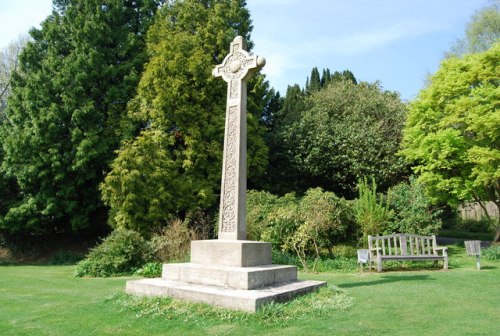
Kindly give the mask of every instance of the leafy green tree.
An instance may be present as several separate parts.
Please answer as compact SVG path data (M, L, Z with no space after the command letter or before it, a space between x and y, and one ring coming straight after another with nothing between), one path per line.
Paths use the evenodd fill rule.
M476 12L472 17L466 28L465 37L456 41L448 54L449 57L454 56L462 56L466 54L473 53L483 52L492 47L492 45L500 40L500 0L493 0L490 6L488 6Z
M426 235L437 234L442 225L440 215L442 211L433 206L429 197L426 195L424 186L411 176L408 182L402 182L389 189L387 193L387 199L393 215L386 221L383 234L402 233L410 233Z
M6 116L10 122L2 124L0 133L4 154L2 166L8 178L14 179L20 191L20 200L10 208L0 221L0 227L8 231L55 232L74 230L105 224L105 209L101 203L98 186L106 174L108 165L120 143L122 121L127 103L133 95L146 58L144 37L160 1L147 0L54 0L54 12L43 21L41 30L33 29L30 34L33 40L27 44L20 56L20 71L14 73Z
M302 189L319 186L348 198L354 197L357 181L364 176L375 176L383 190L398 181L405 168L403 160L395 155L399 149L406 110L405 104L401 101L397 93L382 90L378 83L371 84L365 83L356 84L346 79L341 81L334 81L327 87L313 95L307 101L307 109L297 118L280 129L278 137L281 141L285 158L283 165L288 165L299 171L297 177L303 184Z
M482 53L467 55L462 58L453 58L445 60L432 78L429 86L423 90L411 105L408 120L405 128L402 155L414 165L413 169L435 203L442 202L455 206L464 201L475 201L482 205L487 201L493 201L500 210L500 111L499 106L500 96L499 85L500 43L496 43L490 50ZM498 225L495 240L500 240L500 225Z
M157 20L148 33L148 50L150 59L138 86L138 93L128 108L131 124L143 126L136 137L126 142L121 149L102 187L103 200L111 207L111 224L116 227L132 228L146 233L152 229L167 225L166 219L173 216L183 219L188 214L198 209L212 209L218 205L217 198L220 186L226 95L226 83L219 78L215 78L210 74L215 65L221 63L228 52L228 46L236 35L242 35L248 42L251 29L248 11L243 0L186 0L169 2L159 11ZM249 91L248 114L249 177L254 176L263 170L267 161L267 149L264 144L260 121L268 86L261 76L256 76L248 86Z

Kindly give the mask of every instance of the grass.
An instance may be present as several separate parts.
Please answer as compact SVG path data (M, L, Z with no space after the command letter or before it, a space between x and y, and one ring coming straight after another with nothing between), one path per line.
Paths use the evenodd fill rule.
M169 299L139 299L123 294L125 282L129 277L99 279L95 278L74 278L74 266L0 266L0 335L246 335L250 334L271 335L493 335L498 333L496 321L500 315L500 293L499 289L500 261L481 260L482 271L475 270L475 258L465 256L462 248L450 246L451 263L449 271L424 267L419 271L407 270L398 266L380 274L365 272L327 272L315 274L300 274L301 278L324 280L329 282L328 288L283 305L272 305L257 314L251 314L212 308L208 306L188 304Z

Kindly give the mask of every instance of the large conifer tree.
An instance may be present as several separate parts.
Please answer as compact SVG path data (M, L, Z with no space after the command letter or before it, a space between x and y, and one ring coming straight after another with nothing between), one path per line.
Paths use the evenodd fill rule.
M104 209L100 202L98 186L105 176L107 168L120 142L120 125L128 101L133 95L146 58L144 37L161 0L54 0L54 10L42 24L41 30L31 30L32 41L25 48L20 59L21 72L14 74L11 94L6 113L11 122L2 124L0 132L4 154L3 169L9 177L15 180L19 188L19 200L0 218L0 227L11 232L21 231L42 232L78 230L103 221Z

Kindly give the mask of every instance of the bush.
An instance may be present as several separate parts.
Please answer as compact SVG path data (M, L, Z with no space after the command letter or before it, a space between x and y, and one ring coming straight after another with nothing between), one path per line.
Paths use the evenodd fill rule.
M361 227L362 243L366 244L368 235L378 235L382 233L387 222L392 215L392 212L389 208L388 203L385 199L378 197L376 190L377 188L376 182L373 177L369 183L366 177L364 179L359 181L357 187L358 188L359 196L354 203L354 212L357 224Z
M482 254L486 259L491 260L500 260L500 244L496 244L498 245L493 245L488 248L482 250Z
M84 260L78 263L74 274L79 277L85 276L106 277L116 275L128 275L132 274L143 265L152 259L151 248L148 242L137 232L130 230L118 228L105 238L102 243L91 250Z
M419 183L413 176L408 183L404 182L397 185L390 189L387 196L392 215L387 222L383 234L400 233L409 233L425 235L437 234L442 225L442 221L439 217L442 211L437 209L432 206L430 198L425 193L423 185Z
M353 227L353 217L352 210L348 202L332 193L324 191L320 188L308 189L304 197L299 197L292 193L287 194L282 197L278 197L266 192L249 191L247 199L248 209L248 224L251 239L267 241L272 243L275 249L297 255L304 269L308 268L307 259L312 258L318 259L322 255L324 250L329 250L336 242L345 240L349 229Z
M458 221L457 229L468 232L487 233L494 233L494 229L496 221L492 219L482 218L481 220L469 219L462 219Z
M149 278L153 278L160 277L162 274L162 264L157 262L150 262L145 264L142 268L137 271L136 274L145 277Z
M175 219L170 222L168 226L162 229L151 237L151 244L152 250L156 260L162 262L177 261L184 260L189 256L191 236L190 231L186 223L178 219Z

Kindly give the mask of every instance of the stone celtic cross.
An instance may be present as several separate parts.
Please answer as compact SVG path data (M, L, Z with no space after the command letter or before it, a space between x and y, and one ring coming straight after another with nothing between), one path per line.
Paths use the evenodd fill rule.
M249 54L245 49L244 39L238 35L231 44L229 53L221 64L216 66L213 71L213 75L217 77L221 76L228 84L224 144L222 177L220 210L218 240L246 240L246 168L247 134L246 102L247 98L247 81L251 76L254 69L264 66L265 62L264 58Z

